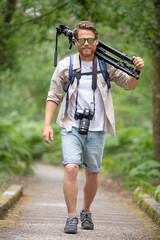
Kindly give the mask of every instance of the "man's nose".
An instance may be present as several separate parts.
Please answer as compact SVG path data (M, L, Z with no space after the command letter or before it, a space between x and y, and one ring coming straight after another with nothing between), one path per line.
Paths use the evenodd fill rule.
M84 44L84 45L88 45L89 44L86 38Z

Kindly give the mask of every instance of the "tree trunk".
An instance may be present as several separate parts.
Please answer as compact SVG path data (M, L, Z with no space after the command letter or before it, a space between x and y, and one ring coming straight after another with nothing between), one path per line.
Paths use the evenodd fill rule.
M7 0L6 5L6 9L7 9L6 13L4 17L4 23L8 23L8 25L11 21L16 8L16 0Z
M7 0L6 3L6 10L5 15L3 21L3 27L4 29L6 25L10 24L11 21L13 17L14 13L16 9L16 1L18 0ZM7 35L6 39L1 39L0 44L0 65L2 64L4 52L5 50L5 43L8 38L8 37Z
M155 9L155 20L157 27L157 32L155 33L154 40L154 49L152 59L152 85L153 113L153 149L156 157L160 159L160 0L153 0L154 5Z
M153 98L152 96L153 102L153 149L156 157L160 159L160 54L158 54L158 49L155 47L153 54L152 61L152 92ZM160 53L160 48L159 51Z

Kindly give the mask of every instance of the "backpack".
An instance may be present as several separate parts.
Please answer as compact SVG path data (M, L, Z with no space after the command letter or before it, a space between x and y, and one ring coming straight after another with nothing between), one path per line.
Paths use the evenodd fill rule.
M64 91L67 93L66 98L66 106L64 114L65 116L67 113L68 107L68 103L69 97L68 90L71 83L72 85L76 76L76 70L73 70L73 61L74 55L71 55L70 58L69 75L69 79L66 86L65 87ZM97 75L98 73L102 73L103 77L106 82L108 86L108 90L109 88L110 90L111 86L109 78L109 75L107 71L107 67L105 62L102 60L98 59L99 67L100 67L100 71L97 71ZM90 72L86 73L81 73L81 75L91 75L92 73L93 72Z

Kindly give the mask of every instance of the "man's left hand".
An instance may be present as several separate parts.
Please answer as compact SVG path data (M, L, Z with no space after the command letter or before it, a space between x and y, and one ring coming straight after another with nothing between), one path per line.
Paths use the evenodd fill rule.
M137 70L141 72L144 66L144 62L143 59L142 59L139 57L137 57L133 56L132 59L133 57L133 62L136 69Z

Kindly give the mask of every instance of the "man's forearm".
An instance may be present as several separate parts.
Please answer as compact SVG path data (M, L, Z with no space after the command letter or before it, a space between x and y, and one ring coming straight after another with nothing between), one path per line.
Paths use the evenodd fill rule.
M139 74L139 79L138 80L133 77L129 76L128 80L129 82L129 90L135 90L138 84L140 79L140 75Z
M44 123L45 126L50 125L51 125L51 123L57 109L58 105L56 102L52 101L47 101L46 106L45 120Z

